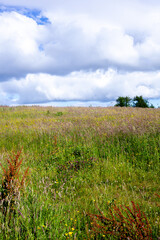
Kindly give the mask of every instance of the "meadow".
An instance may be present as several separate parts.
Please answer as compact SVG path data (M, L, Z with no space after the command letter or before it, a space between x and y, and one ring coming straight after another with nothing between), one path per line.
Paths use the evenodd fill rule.
M124 206L133 209L132 201L138 205L148 220L152 231L152 236L144 239L160 239L160 233L160 120L160 109L125 108L113 107L107 108L95 107L63 107L65 108L32 106L6 107L1 105L0 110L0 180L0 205L1 209L0 216L0 239L12 240L17 239L35 239L39 240L56 239L124 239L117 235L107 234L97 227L93 217L97 214L107 216L114 207ZM15 158L18 151L22 161L19 173L20 180L29 166L23 186L14 197L14 210L12 215L3 213L3 203L2 198L4 175L3 168L7 169L7 159Z

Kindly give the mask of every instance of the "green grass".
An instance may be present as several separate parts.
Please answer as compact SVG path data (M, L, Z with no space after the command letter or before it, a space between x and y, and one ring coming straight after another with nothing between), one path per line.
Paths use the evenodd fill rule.
M142 210L146 215L151 225L153 233L153 239L160 237L160 200L155 194L160 194L160 109L154 109L122 108L63 108L41 107L0 107L0 130L1 134L0 143L0 162L5 166L7 156L23 148L21 156L23 160L21 172L22 170L22 174L29 165L30 173L28 182L18 198L16 207L17 211L16 215L9 224L8 220L4 220L3 216L0 212L0 239L68 239L95 239L91 229L91 221L87 214L88 213L98 214L97 205L107 216L109 208L115 205L127 205L131 207L131 200L139 204ZM96 239L113 239L108 236L97 235Z

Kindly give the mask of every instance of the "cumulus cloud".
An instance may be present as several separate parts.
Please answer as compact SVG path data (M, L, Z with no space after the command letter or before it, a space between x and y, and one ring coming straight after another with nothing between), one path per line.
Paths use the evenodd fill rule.
M87 101L91 100L98 101L110 101L114 100L119 96L124 96L128 95L132 97L136 95L142 95L146 98L158 98L160 95L160 71L147 73L143 72L118 73L115 69L109 69L108 71L100 70L93 72L73 72L66 76L57 76L46 74L28 74L26 77L19 80L13 79L7 82L3 82L1 85L1 93L3 93L3 102L10 100L10 104L13 103L21 104L30 103L38 103L54 101L66 100ZM7 92L11 98L5 99Z
M27 17L22 15L15 12L10 13L4 13L0 15L0 37L1 35L0 42L0 71L1 81L8 78L13 77L19 77L31 72L39 71L41 68L43 72L43 70L47 64L48 60L47 56L45 56L44 52L40 50L39 45L45 41L45 36L46 32L44 27L37 25L35 21Z
M90 32L84 31L83 27L78 24L80 23L68 22L69 23L58 21L53 24L45 25L38 25L35 20L16 12L3 12L0 17L1 22L0 29L1 38L0 41L0 60L1 68L0 70L1 80L13 77L21 77L28 73L34 73L41 72L53 74L65 74L76 70L91 69L102 67L106 69L111 65L121 65L132 66L136 65L138 56L137 52L133 46L133 38L125 34L122 30L109 25L99 29L95 32Z
M113 1L105 0L83 0L77 2L73 0L64 1L42 0L1 0L0 11L0 81L1 103L7 102L26 103L35 103L56 100L113 100L120 95L142 95L147 98L160 98L159 74L160 68L160 34L159 30L160 20L160 2L156 0L137 0L133 1L125 0L117 0Z
M148 70L159 69L160 45L160 37L158 25L160 22L160 16L155 17L152 13L151 23L157 24L153 30L148 27L148 33L138 17L140 23L143 27L144 33L142 34L140 30L135 31L131 23L131 27L128 31L128 26L119 23L107 18L103 22L101 18L97 19L93 18L92 14L82 12L69 14L68 5L65 4L62 11L58 10L60 5L56 4L57 12L49 10L45 12L50 19L50 23L42 26L37 23L35 18L31 19L32 14L28 13L28 17L22 14L15 12L2 12L0 18L1 22L0 29L1 38L0 57L0 63L2 67L0 72L1 76L1 80L13 77L20 77L30 73L36 73L41 72L45 73L62 75L67 74L73 71L97 69L102 68L106 70L110 67L114 67L122 70ZM104 11L101 5L96 5L96 0L93 5L99 7ZM142 23L148 23L147 16ZM112 9L114 5L109 4L107 0L108 6ZM84 3L82 6L90 7ZM137 20L134 27L138 26ZM114 10L112 15L116 16ZM74 10L75 5L71 6ZM118 6L120 6L117 1Z

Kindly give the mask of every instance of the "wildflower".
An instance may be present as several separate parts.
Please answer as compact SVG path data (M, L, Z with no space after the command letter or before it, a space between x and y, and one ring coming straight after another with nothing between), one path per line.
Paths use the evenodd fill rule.
M71 235L74 233L72 232L67 233L70 235Z
M72 228L72 232L73 231L76 229Z
M38 227L36 228L39 230L42 228Z

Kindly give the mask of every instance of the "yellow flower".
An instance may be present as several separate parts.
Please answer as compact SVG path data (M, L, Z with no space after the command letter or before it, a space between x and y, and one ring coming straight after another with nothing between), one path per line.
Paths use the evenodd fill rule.
M104 237L105 237L105 235L101 235Z
M73 233L74 232L69 232L69 235L72 235Z
M73 231L76 229L72 228L72 232Z
M42 228L38 227L37 227L38 230Z

